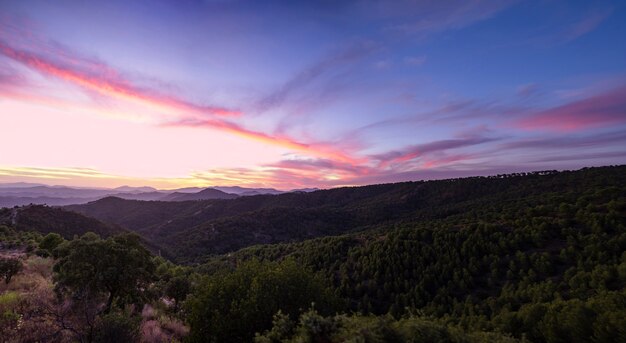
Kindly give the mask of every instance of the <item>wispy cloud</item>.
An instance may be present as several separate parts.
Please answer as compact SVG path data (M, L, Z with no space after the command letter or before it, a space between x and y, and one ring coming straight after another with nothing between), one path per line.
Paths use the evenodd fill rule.
M523 98L527 98L537 94L540 88L538 84L534 83L528 83L530 84L525 84L518 87L516 93L519 96Z
M564 135L518 139L501 144L498 148L505 151L516 149L533 149L537 151L544 151L547 149L574 149L589 148L611 146L626 146L626 132L622 131L614 131L612 132L603 132L580 135L574 135L570 134Z
M378 48L377 44L371 41L357 43L342 50L334 53L303 70L298 73L275 90L258 101L255 107L259 112L263 112L281 105L293 94L301 91L315 81L324 76L325 76L339 68L344 67L370 54Z
M423 65L426 61L427 60L426 56L410 56L404 58L404 63L408 65L415 66L419 66Z
M233 122L221 120L194 120L184 119L179 121L164 123L163 126L170 127L190 127L219 129L236 135L266 143L277 145L304 153L309 155L334 159L339 161L355 163L359 161L359 158L351 156L329 145L321 143L308 143L300 142L286 135L272 135L257 131L247 129L240 125Z
M604 9L596 9L591 12L586 14L584 18L566 28L562 33L563 40L567 42L572 41L594 30L603 22L609 17L612 12L612 9L606 8Z
M97 93L106 98L127 101L169 114L169 119L156 118L158 125L166 127L182 127L211 128L250 139L298 151L308 155L333 159L344 162L356 162L358 158L353 157L328 144L302 142L283 134L270 134L248 128L227 118L236 118L242 113L224 107L199 105L167 93L137 86L133 81L123 76L122 72L94 58L88 58L58 44L43 43L43 39L31 33L21 33L23 37L8 37L0 34L0 55L10 59L45 76L60 79L74 85ZM278 91L264 100L267 106L273 106L280 102L292 92L301 87L338 64L348 63L375 48L368 44L361 44L331 57L306 70L287 83ZM10 97L47 104L63 108L69 105L64 100L38 95L28 91L22 91L12 83L13 89L4 93ZM9 83L13 80L22 80L21 75L6 67L0 75L0 83ZM27 47L23 48L14 47L9 38L20 39L15 45ZM32 42L25 36L33 36Z
M613 125L626 124L626 87L623 86L604 93L555 107L533 113L523 118L514 121L512 126L526 130L547 130L564 132L581 130L589 128Z
M562 161L582 161L597 160L614 159L618 158L622 161L626 160L626 151L615 151L611 152L599 152L583 154L563 155L556 155L548 156L532 160L531 162L548 162L552 163ZM614 161L618 164L622 162L619 161Z
M144 105L161 107L167 110L182 110L204 116L208 115L225 116L239 115L240 112L216 106L208 106L195 104L174 96L160 93L156 91L135 86L132 81L125 78L117 71L99 62L74 58L69 61L58 57L71 54L67 52L53 55L46 55L30 51L15 48L5 41L0 41L0 54L24 65L45 75L55 77L92 91L117 99L140 103Z
M392 163L409 161L426 155L449 150L478 145L496 140L496 138L478 136L474 137L468 137L464 138L443 140L422 144L408 146L399 150L394 150L384 153L370 156L373 160L378 161L380 166L385 166Z
M416 18L412 20L407 20L403 23L389 26L385 30L413 35L424 36L434 33L450 30L455 30L463 28L484 20L491 18L500 11L513 5L516 1L473 0L475 1L419 1L413 2L409 8L403 8L404 16L411 12L416 14Z
M4 167L0 166L0 176L25 177L43 179L47 179L70 180L74 178L112 178L112 176L107 175L94 169L86 168L49 168L27 167Z

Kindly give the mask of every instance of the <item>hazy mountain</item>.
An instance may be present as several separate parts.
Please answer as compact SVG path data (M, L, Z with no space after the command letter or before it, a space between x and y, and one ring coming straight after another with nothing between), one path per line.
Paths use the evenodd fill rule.
M217 186L212 188L228 193L240 195L246 195L269 194L281 194L285 192L280 191L273 188L248 188L237 186Z
M96 200L113 195L127 199L144 200L158 200L170 192L160 192L152 187L134 187L124 186L112 189L84 188L77 188L62 186L51 186L27 183L11 183L9 184L0 184L0 207L9 207L26 205L31 204L46 204L52 206L62 206L72 204L81 204Z
M160 190L147 186L141 187L123 186L111 189L101 188L84 188L61 186L52 186L34 183L17 182L19 183L10 183L0 184L0 207L6 207L21 206L31 204L46 204L52 206L63 206L73 204L83 204L110 196L131 200L154 201L175 201L221 199L231 199L237 196L250 196L266 194L275 195L289 193L271 188L249 188L236 186L203 188L195 187L189 187L171 190ZM294 192L309 192L317 190L316 188L304 188L290 191Z
M131 200L154 201L160 200L172 193L160 191L151 191L153 192L137 193L119 193L109 195L114 196L119 198Z
M52 206L62 206L74 204L82 204L90 202L101 198L102 197L83 198L69 197L65 198L61 197L48 197L44 196L32 197L8 196L0 196L0 208L5 207L21 206L33 204L46 204Z
M185 201L198 200L221 199L233 199L238 197L238 195L234 194L227 193L216 189L208 188L196 193L187 193L175 192L167 195L158 200L167 201Z
M112 189L115 191L126 193L138 193L153 192L157 191L157 189L152 187L146 186L140 187L123 186Z
M13 183L0 183L0 189L7 188L23 188L39 186L46 186L43 184L36 183L20 182L17 182Z
M44 196L49 197L68 198L72 197L77 198L89 198L101 196L105 196L113 191L112 190L104 189L80 188L74 188L62 186L44 186L20 187L4 187L0 189L0 196L38 197Z
M320 190L319 188L301 188L299 189L293 189L289 191L292 192L303 192L305 193L312 192Z

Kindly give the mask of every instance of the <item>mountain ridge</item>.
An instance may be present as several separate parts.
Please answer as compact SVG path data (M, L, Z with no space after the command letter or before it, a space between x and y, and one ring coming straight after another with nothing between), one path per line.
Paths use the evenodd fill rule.
M191 261L206 255L225 253L256 244L269 244L310 239L322 236L329 236L364 230L376 226L387 226L406 221L431 220L450 216L495 202L507 203L510 198L527 199L531 204L537 197L566 190L574 192L603 182L617 186L625 182L626 166L591 168L565 172L548 171L432 181L422 181L338 188L307 193L286 193L278 195L260 195L230 199L203 200L188 202L146 202L109 198L82 205L66 206L71 210L116 224L141 234L168 249L182 261Z

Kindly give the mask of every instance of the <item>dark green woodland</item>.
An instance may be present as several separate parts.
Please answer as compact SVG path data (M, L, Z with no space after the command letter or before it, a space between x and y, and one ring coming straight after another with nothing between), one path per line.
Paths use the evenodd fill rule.
M139 201L110 198L63 208L34 206L0 209L0 269L19 262L20 268L0 291L0 326L9 341L82 341L294 342L626 342L626 165L560 172L552 171L341 188L321 191L182 202ZM27 283L36 276L39 286Z

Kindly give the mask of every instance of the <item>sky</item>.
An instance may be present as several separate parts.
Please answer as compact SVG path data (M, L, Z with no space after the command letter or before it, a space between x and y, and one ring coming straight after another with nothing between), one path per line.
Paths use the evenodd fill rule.
M493 0L299 1L188 0L173 1L0 1L0 182L28 182L85 187L150 186L161 188L231 185L285 189L312 187L320 188L542 170L557 170L626 163L626 3L622 1L518 1Z

